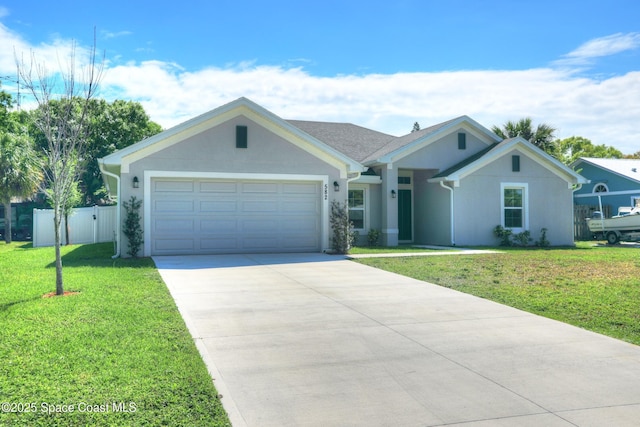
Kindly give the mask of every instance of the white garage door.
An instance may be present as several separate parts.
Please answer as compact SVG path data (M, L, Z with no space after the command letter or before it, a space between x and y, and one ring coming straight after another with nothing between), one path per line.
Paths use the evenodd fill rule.
M153 178L151 182L150 240L152 255L278 252L313 252L321 250L321 195L320 182L231 180L205 179Z

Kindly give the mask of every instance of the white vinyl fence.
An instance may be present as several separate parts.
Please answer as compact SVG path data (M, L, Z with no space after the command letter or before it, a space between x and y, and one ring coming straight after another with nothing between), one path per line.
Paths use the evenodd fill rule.
M96 206L85 208L75 208L69 218L69 225L70 227L69 238L71 244L83 244L115 241L117 206ZM33 214L33 247L53 246L55 242L54 222L53 224L54 215L52 209L34 209ZM65 224L63 219L62 224L62 244L66 244L65 237Z

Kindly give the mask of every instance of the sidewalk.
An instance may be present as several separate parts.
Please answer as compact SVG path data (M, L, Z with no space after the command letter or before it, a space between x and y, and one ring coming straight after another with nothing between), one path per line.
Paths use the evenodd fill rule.
M373 254L346 254L347 258L351 259L372 258L401 257L432 256L463 255L488 254L499 254L503 252L494 250L472 249L458 247L433 246L427 245L421 246L414 246L415 248L426 249L433 249L433 251L419 252L402 252L400 251L396 252Z

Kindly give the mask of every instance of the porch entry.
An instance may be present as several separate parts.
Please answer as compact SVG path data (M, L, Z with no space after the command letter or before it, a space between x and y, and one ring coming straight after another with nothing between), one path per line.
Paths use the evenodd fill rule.
M412 191L408 189L398 189L398 228L399 230L398 241L412 241Z

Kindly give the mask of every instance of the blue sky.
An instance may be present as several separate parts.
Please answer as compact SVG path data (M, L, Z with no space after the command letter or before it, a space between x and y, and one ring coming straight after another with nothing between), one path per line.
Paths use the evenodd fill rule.
M447 0L344 1L326 0L322 2L223 0L162 3L136 0L103 2L69 1L0 1L0 76L15 76L14 52L34 52L51 62L74 39L83 49L91 45L95 25L98 49L106 52L107 65L101 95L108 99L129 99L141 102L153 119L166 128L244 95L284 118L351 122L396 135L409 132L417 120L423 127L466 114L488 127L527 116L558 128L557 137L583 136L598 144L613 145L628 154L640 150L640 2L628 0L594 1L590 0L486 1ZM4 79L3 88L11 90L11 81Z

